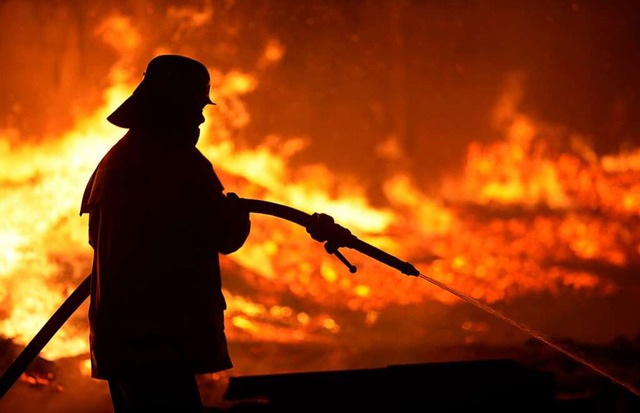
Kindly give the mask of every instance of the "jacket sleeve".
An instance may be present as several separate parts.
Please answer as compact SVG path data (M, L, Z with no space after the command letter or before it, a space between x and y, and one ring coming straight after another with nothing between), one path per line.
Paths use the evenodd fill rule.
M213 236L215 250L225 255L233 253L243 246L250 233L251 227L250 215L249 211L243 208L238 196L232 192L225 193L224 188L210 161L197 152L201 171L194 180L204 179L202 195L199 199L209 199L203 204L210 205L201 217L203 222L207 222L210 232Z

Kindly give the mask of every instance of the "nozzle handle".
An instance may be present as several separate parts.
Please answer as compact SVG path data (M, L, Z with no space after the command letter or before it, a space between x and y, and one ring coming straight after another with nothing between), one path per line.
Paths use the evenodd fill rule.
M338 249L336 244L327 241L324 245L326 251L330 254L335 255L349 270L351 274L357 272L357 267L350 263L342 253Z

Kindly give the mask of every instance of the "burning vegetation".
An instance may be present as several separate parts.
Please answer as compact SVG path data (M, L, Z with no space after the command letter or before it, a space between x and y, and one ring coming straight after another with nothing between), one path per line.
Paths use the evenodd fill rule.
M254 116L262 126L269 124L264 113L251 113L263 91L277 87L265 82L296 48L278 37L263 36L237 66L204 59L212 75L212 93L218 105L207 112L199 148L211 160L227 189L244 197L283 203L304 211L328 213L359 238L413 264L419 271L480 301L503 308L556 336L572 330L581 339L637 335L637 316L614 313L630 305L606 309L609 303L637 296L640 261L640 148L632 145L618 151L600 154L587 138L567 127L532 116L523 109L526 92L522 77L512 75L493 98L493 109L485 113L495 135L490 139L468 139L459 168L448 168L430 181L416 172L422 160L406 136L406 121L395 119L395 129L370 146L374 159L352 157L352 164L363 163L360 172L346 171L343 165L331 166L308 155L320 145L333 145L336 141L322 140L312 132L281 134L265 129L257 140L247 138ZM380 353L395 347L415 352L387 359L424 361L429 345L493 342L504 338L526 340L485 317L461 308L457 297L348 250L342 251L359 269L353 276L301 228L274 218L254 215L252 235L240 251L222 259L224 291L228 303L227 330L238 373L350 367L359 365L349 357L373 364ZM238 57L226 40L211 43L212 55L200 51L207 28L236 6L206 0L183 6L144 7L126 14L123 8L106 12L106 6L95 2L100 15L86 14L96 25L85 37L70 40L99 42L112 55L105 80L90 111L86 106L65 125L41 127L35 138L14 122L5 122L0 131L0 335L24 346L90 271L91 253L87 240L87 219L78 215L83 187L98 161L124 132L105 122L106 116L127 97L140 79L139 63L150 55L166 52ZM73 360L85 374L88 349L86 307L82 307L43 350L43 360ZM603 308L602 319L576 320L557 312L570 309L572 299L579 303L569 313L574 317L592 302ZM173 39L150 29L151 22L133 20L135 13L153 15L164 27L174 29ZM229 38L240 36L234 30L250 30L251 24L226 21L216 33L226 30ZM391 99L410 89L395 63L389 68L398 87ZM21 7L15 2L4 2L5 13L18 11L24 15L47 6ZM339 7L323 6L313 18L331 20ZM37 376L24 376L27 381L51 380L50 369ZM75 7L60 8L63 23ZM295 352L296 346L305 346L314 357ZM73 83L60 72L62 85ZM363 13L374 13L371 5L362 7ZM351 104L348 97L336 106ZM262 4L255 13L269 9Z

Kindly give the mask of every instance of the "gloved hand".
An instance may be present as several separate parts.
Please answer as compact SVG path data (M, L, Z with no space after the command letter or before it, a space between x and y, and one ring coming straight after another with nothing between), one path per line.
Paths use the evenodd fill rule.
M227 217L229 219L233 221L240 222L249 220L250 212L243 204L240 198L237 194L232 192L228 192L225 196L224 209L224 213Z
M229 192L225 194L227 208L232 209L238 209L236 210L244 209L240 200L240 198L236 193L232 192Z
M329 215L322 213L315 213L311 215L311 219L309 223L306 227L307 231L313 239L320 242L329 241L336 244L338 246L344 246L353 236L349 230L335 223L334 219Z

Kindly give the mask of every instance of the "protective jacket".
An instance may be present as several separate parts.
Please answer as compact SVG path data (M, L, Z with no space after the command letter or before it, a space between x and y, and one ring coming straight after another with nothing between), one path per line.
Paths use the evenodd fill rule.
M225 299L223 295L218 253L229 254L242 247L250 231L249 212L238 210L232 199L223 193L224 189L211 164L195 146L181 146L157 139L147 133L130 130L103 158L90 178L84 194L80 214L89 213L89 242L94 251L89 311L92 376L99 379L119 378L131 373L178 370L199 373L219 371L233 367L228 354L224 326Z

